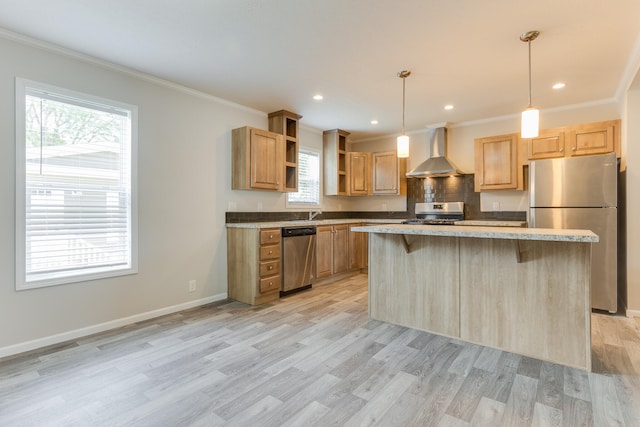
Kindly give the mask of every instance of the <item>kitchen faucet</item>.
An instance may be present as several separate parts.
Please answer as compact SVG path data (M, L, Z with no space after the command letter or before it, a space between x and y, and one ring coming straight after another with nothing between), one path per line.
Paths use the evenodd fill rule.
M309 216L308 220L310 221L314 219L317 215L321 214L322 212L323 211L319 210L315 212L311 211L309 212Z

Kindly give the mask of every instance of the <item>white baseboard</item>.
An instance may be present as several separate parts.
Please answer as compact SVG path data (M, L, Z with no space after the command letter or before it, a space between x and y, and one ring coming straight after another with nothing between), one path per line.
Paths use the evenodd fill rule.
M627 309L626 312L626 316L629 317L640 317L640 310L635 310Z
M21 343L0 348L0 358L9 356L75 339L142 321L196 307L215 302L224 300L228 298L227 292L209 297L155 310L86 327Z

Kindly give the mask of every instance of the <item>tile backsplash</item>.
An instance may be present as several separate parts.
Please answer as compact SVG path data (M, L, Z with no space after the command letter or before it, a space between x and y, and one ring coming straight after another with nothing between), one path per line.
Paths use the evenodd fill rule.
M463 201L465 205L465 218L472 220L482 219L526 221L526 212L514 211L480 212L480 193L474 192L474 174L469 174L452 177L424 178L407 178L407 212L356 211L348 212L343 211L335 212L323 211L316 219L370 218L385 219L403 219L415 217L415 203L422 202L446 202ZM225 219L226 223L301 220L308 218L308 212L298 212L287 211L283 212L226 212Z
M407 204L410 216L415 216L415 203L428 202L450 202L463 201L465 204L465 219L493 219L526 221L526 212L512 211L480 212L480 193L474 192L474 174L465 174L460 176L446 177L424 178L408 178L407 183Z

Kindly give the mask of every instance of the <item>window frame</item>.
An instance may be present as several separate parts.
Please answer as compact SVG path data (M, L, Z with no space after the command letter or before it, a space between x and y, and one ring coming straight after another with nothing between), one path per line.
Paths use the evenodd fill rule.
M317 209L321 208L322 200L322 154L320 150L314 148L306 147L299 147L298 152L299 157L301 152L302 152L318 156L318 203L310 203L292 202L288 199L290 194L296 194L291 192L286 193L285 204L286 208L293 209ZM298 184L300 183L298 174ZM299 158L298 163L299 165ZM299 169L298 172L299 175Z
M105 278L136 274L138 270L138 185L137 181L138 111L137 106L22 78L16 76L15 85L15 108L16 131L15 138L16 158L15 229L15 287L17 291L81 282ZM73 104L73 100L79 100L82 106L87 107L94 104L97 111L100 106L129 111L131 123L130 158L130 200L129 213L130 233L129 237L130 245L129 249L130 257L128 264L122 267L93 267L84 272L80 269L70 270L69 274L64 276L57 275L37 280L27 281L26 266L26 196L27 169L26 164L26 97L29 89L47 92L66 98L71 98L69 104Z

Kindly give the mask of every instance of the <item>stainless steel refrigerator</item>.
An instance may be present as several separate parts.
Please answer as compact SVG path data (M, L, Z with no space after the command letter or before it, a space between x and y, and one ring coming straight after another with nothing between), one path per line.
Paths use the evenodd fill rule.
M617 310L617 188L618 166L615 152L604 155L539 160L531 161L529 166L530 200L529 222L531 227L565 229L590 229L599 236L599 242L592 245L591 304L592 308L609 311L614 314Z

